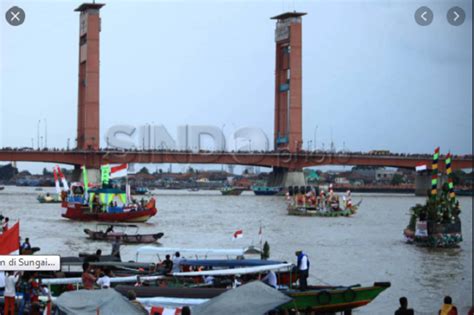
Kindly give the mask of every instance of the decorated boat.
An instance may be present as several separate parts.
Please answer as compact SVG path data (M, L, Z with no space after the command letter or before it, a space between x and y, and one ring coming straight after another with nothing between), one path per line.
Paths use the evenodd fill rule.
M243 188L239 187L226 186L220 190L221 194L227 196L236 196L241 194L244 190Z
M139 229L137 225L109 224L98 224L95 231L86 228L84 231L88 236L91 240L113 241L119 239L120 242L127 244L153 243L159 240L164 234L160 232L161 233L149 234L139 234L138 231Z
M439 146L435 151L433 158L432 169L432 185L431 190L424 205L418 204L410 209L410 223L404 231L404 235L408 243L414 243L418 245L430 247L456 247L463 239L462 237L459 200L457 201L452 177L451 162L451 153L447 154L445 162L446 168L447 182L438 190L438 172Z
M102 180L101 187L95 188L91 188L88 182L87 171L83 166L83 184L72 188L66 202L62 204L66 211L61 216L72 220L87 221L116 222L145 222L157 214L156 203L154 197L146 201L143 197L139 202L131 197L129 185L127 185L125 191L121 189L111 187L109 181L113 172L114 168L107 165L101 167L101 174ZM115 167L121 170L122 166Z
M295 187L291 186L288 189L287 198L289 215L306 216L314 216L335 217L342 216L347 217L355 214L362 201L360 201L356 204L352 204L352 198L350 190L342 198L342 206L339 197L332 189L332 185L330 185L328 194L322 190L318 195L319 189L308 186Z
M252 188L251 188L255 195L261 196L259 195L267 196L271 196L276 195L282 193L283 189L282 187L262 186L252 186Z
M88 190L87 197L83 200L87 203L80 203L72 202L67 204L66 211L61 216L72 220L87 221L120 222L145 222L158 213L155 204L155 199L152 198L145 202L143 199L141 203L134 201L127 201L127 197L125 192L121 190L112 188L102 188L98 189L92 189Z

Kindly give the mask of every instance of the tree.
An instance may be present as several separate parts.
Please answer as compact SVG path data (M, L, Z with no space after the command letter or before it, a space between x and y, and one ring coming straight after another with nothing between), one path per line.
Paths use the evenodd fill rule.
M403 183L404 181L404 179L402 175L397 173L395 173L391 181L391 185L399 185Z
M144 167L140 169L139 173L142 174L149 174L149 170L145 167Z

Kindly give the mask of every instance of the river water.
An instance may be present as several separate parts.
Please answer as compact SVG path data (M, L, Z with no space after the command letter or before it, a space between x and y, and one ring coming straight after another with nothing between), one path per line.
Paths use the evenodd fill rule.
M258 231L261 223L263 230L263 239L269 242L271 249L271 258L295 262L294 250L303 249L311 260L310 283L328 283L336 285L371 284L377 281L390 281L393 285L367 306L358 310L356 314L392 314L397 307L399 296L407 296L411 307L415 308L416 314L436 314L445 295L451 295L461 314L466 314L472 302L472 197L460 197L462 225L464 240L458 249L431 250L403 243L402 231L409 221L408 209L416 203L423 203L425 198L396 194L354 194L354 202L364 199L357 214L349 218L296 217L287 215L284 197L255 196L250 191L238 196L221 196L218 191L201 191L196 192L155 190L159 213L147 223L140 225L140 233L165 232L161 242L165 247L196 247L241 248L259 242ZM95 223L72 222L60 217L61 210L58 204L40 204L35 200L38 192L31 188L7 187L0 193L0 213L11 218L11 222L20 219L21 237L29 237L33 246L39 246L43 254L75 255L85 250L91 252L100 247L105 254L110 251L110 244L86 240L83 228L95 228ZM135 259L136 246L123 246L122 257L127 260ZM244 237L232 242L232 233L243 228ZM50 187L43 190L54 192Z

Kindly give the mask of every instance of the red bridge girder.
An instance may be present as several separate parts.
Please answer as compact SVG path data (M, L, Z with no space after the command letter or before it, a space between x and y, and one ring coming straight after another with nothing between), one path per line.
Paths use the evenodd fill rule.
M278 167L290 169L300 169L311 166L338 165L379 166L383 167L414 168L419 163L425 163L431 168L431 157L414 155L377 155L361 154L300 152L296 153L280 152L223 152L195 153L179 151L123 151L111 150L103 151L32 151L0 150L0 161L44 162L74 165L85 165L90 168L97 168L101 165L109 163L151 163L206 164L227 164L269 167ZM452 169L473 169L473 157L454 157L452 163ZM444 170L444 156L440 156L439 170Z

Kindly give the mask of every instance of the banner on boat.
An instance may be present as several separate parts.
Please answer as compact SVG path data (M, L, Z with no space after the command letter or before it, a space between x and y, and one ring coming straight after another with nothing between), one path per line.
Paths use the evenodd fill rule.
M7 255L17 250L19 250L19 222L18 222L10 228L5 231L1 234L0 235L0 255ZM0 270L2 270L2 266L0 263Z

